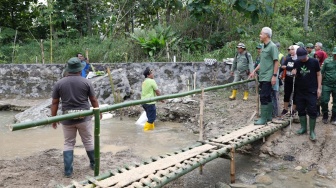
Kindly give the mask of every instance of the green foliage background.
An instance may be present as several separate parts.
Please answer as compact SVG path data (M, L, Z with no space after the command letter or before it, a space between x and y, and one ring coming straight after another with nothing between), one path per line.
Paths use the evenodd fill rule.
M88 48L90 62L118 63L123 62L149 62L172 61L175 55L177 61L201 61L205 58L215 58L219 60L234 56L237 43L244 42L249 52L255 57L256 53L255 47L259 44L259 34L262 27L267 26L272 28L273 32L272 40L281 43L281 52L286 54L286 48L294 42L314 43L319 41L323 43L325 51L330 52L335 45L336 33L336 6L334 0L310 0L308 28L304 28L303 23L304 18L305 0L289 0L285 1L275 0L143 0L139 1L129 0L48 0L46 4L39 3L35 0L2 0L0 4L0 63L42 63L41 45L43 48L45 63L65 63L66 60L80 52L84 54Z

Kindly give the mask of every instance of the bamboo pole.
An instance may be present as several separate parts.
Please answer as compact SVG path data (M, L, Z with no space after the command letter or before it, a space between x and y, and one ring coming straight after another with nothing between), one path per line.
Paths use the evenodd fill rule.
M9 128L11 131L15 131L34 127L49 124L51 123L69 119L92 115L94 111L90 110L86 110L84 111L68 114L60 115L39 120L35 121L28 122L24 122L16 124L10 125ZM131 106L142 104L169 99L182 97L190 95L195 94L201 93L203 91L201 89L197 89L188 92L184 92L175 94L165 95L155 97L147 99L139 100L129 101L100 108L101 113L102 112L107 112L126 107ZM255 81L253 80L243 80L245 81L240 81L238 82L215 86L204 88L204 92L220 89L250 82Z
M202 88L202 90L200 102L200 119L199 117L200 124L199 137L199 141L203 141L204 140L203 131L204 127L203 126L203 117L204 109L203 111L204 107L204 88Z
M98 176L99 175L100 163L100 111L99 107L97 108L93 108L94 116L95 125L94 132L94 158L95 162L94 171L94 176Z
M115 105L117 102L117 97L115 93L114 88L113 80L109 67L107 67L107 71L109 78L110 83L113 96L114 100Z
M199 118L200 124L200 128L199 133L200 131L199 135L200 133L199 137L199 141L203 141L204 140L204 136L203 132L204 130L203 123L204 107L204 88L202 88L202 90L200 102L200 120ZM200 165L199 172L202 176L203 172L203 165Z
M230 181L231 183L235 183L235 157L234 159L235 152L235 148L233 148L235 147L231 148L231 152L229 153L231 153L230 168Z

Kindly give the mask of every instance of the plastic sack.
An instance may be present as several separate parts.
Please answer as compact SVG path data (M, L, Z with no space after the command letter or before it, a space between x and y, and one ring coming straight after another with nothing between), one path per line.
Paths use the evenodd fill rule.
M138 120L137 120L135 124L139 126L145 127L144 126L148 119L147 118L146 113L147 112L143 111L140 116Z

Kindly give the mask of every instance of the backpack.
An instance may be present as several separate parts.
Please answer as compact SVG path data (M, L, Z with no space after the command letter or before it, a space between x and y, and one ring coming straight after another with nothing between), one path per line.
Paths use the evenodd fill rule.
M249 60L248 55L252 55L250 53L246 51L245 56L247 60L248 65L249 64ZM235 58L237 59L238 53L237 51Z

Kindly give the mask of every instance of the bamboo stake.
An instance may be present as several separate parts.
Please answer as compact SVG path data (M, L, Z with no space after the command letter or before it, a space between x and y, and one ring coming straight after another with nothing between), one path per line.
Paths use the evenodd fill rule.
M202 88L201 96L200 105L200 126L199 141L203 141L204 140L203 131L204 127L203 126L203 121L204 105L204 88ZM200 165L199 171L201 175L202 173L203 175L203 165Z
M115 93L114 88L113 80L109 67L107 67L107 72L109 76L110 83L113 95L115 105L117 102L117 97Z
M99 107L97 108L93 108L94 116L95 125L94 132L94 157L95 161L94 172L94 176L98 176L99 175L100 161L100 111Z
M15 35L15 36L13 44L13 48L12 57L12 63L14 63L15 54L15 50L17 35L17 29Z
M230 168L230 181L231 183L235 183L235 159L234 157L235 153L235 149L233 146L231 149L231 153Z
M199 130L200 134L199 137L199 141L203 141L203 128L204 130L203 123L203 113L204 109L203 111L204 105L204 88L202 88L201 96L200 105L200 120L199 118L200 124L200 132Z
M41 50L42 64L46 63L45 62L44 50L43 39L41 39L41 41L40 46Z

